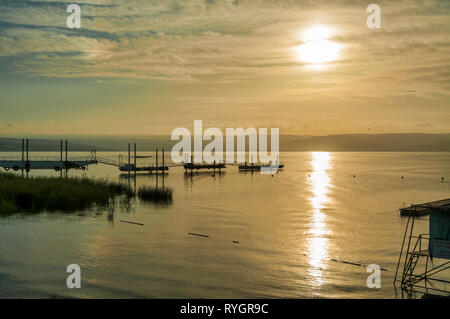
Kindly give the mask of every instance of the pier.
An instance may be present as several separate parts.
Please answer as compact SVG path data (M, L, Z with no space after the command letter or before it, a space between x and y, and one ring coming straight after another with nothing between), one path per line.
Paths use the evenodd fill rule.
M284 167L284 165L280 164L281 165L262 164L249 164L245 163L244 165L239 165L238 169L240 170L238 171L254 171L261 170L261 168L268 168L275 167L273 168L283 169Z
M194 173L193 172L193 170L201 170L206 169L210 170L211 169L215 172L216 169L220 171L219 172L220 174L222 169L226 169L226 165L223 163L215 163L215 162L212 164L202 163L198 164L192 163L187 163L182 166L184 167L186 174L190 169L190 174Z
M191 163L166 165L165 158L164 149L162 149L161 163L159 163L158 149L156 149L155 155L155 164L138 165L137 159L151 158L154 156L141 155L137 155L137 147L135 142L134 145L133 156L131 150L131 143L128 144L128 148L127 161L124 161L124 155L119 155L117 160L104 157L97 157L96 150L91 150L90 154L86 157L68 158L68 141L65 139L65 150L63 147L63 140L60 141L60 157L35 157L31 158L29 155L29 139L22 139L22 153L21 157L0 158L0 168L4 168L7 171L11 170L16 171L28 172L35 169L50 170L54 170L61 173L65 171L66 177L69 169L86 170L89 165L102 164L117 167L121 172L132 173L144 172L150 174L167 174L170 168L183 167L187 173L193 174L193 171L206 170L213 170L214 175L217 169L219 173L228 167L223 163L193 163L191 157ZM251 164L246 163L242 164L228 164L232 166L238 166L239 171L251 171L251 172L273 167L280 169L284 168L284 165L277 165L253 163Z
M165 166L165 160L164 149L162 149L162 163L163 164L159 165L158 160L158 149L156 149L156 164L151 166L149 165L138 166L137 159L151 158L153 156L138 156L136 143L134 143L134 156L131 155L131 144L128 144L128 160L125 164L122 155L119 155L119 160L117 161L106 158L97 158L98 163L118 167L121 172L135 173L140 172L146 172L150 174L155 173L164 173L169 171L169 166ZM133 164L131 159L133 158Z
M61 172L70 170L71 169L77 169L85 170L90 165L97 164L96 156L96 152L92 150L88 157L68 158L68 140L65 141L65 153L63 150L63 140L60 141L60 157L35 157L31 158L29 155L29 140L22 139L22 154L20 158L15 158L13 157L0 159L0 167L4 168L7 171L11 170L16 171L28 172L34 169L48 169ZM64 152L65 156L63 156Z

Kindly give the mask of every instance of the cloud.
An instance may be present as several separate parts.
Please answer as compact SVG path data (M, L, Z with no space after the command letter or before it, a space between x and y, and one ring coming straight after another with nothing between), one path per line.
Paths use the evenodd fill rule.
M214 0L83 0L80 4L82 12L82 29L67 29L66 5L75 1L40 1L2 0L0 4L0 68L4 79L12 75L22 77L71 79L103 84L94 87L107 91L115 82L152 86L154 82L163 83L164 89L151 93L165 95L158 100L161 118L141 116L141 111L150 108L143 97L134 113L124 112L117 121L119 127L123 117L130 118L128 128L144 131L151 122L153 127L170 126L176 121L192 123L192 116L202 116L205 120L214 121L219 117L228 126L251 126L250 118L264 127L273 116L281 119L276 124L289 130L357 131L361 127L367 132L367 118L385 121L387 116L393 118L377 129L403 128L396 119L407 117L407 130L416 128L443 130L450 95L450 61L448 56L450 24L450 2L446 0L419 0L377 1L382 10L382 28L377 30L367 29L365 3L349 0ZM299 61L297 48L305 42L301 33L314 24L324 24L332 30L332 40L342 47L339 59L320 69ZM133 98L123 92L123 100L110 103L99 96L90 99L93 113L97 101L120 109ZM80 115L79 125L99 130L96 116L84 118ZM28 125L29 130L40 130L38 126ZM39 100L51 104L53 100L49 98ZM437 123L426 127L420 123ZM13 105L20 104L11 96Z
M403 61L406 55L410 61L416 63L419 57L421 64L410 68L433 68L447 62L449 19L450 6L447 1L406 1L393 2L380 1L383 14L383 28L378 32L373 32L365 26L366 13L364 6L351 1L295 1L245 0L239 1L217 0L199 0L185 1L177 0L155 1L131 0L126 1L110 0L86 1L79 3L82 9L82 28L77 30L66 28L65 23L68 14L64 11L67 1L33 1L9 0L0 2L0 65L12 72L34 76L57 77L102 77L172 81L205 81L232 82L251 81L268 76L291 76L304 66L295 57L294 49L301 41L299 31L318 21L336 28L335 40L343 44L345 53L338 65L364 69L372 79L384 77L385 72L381 72L379 65L391 60L391 81L396 80L397 61ZM429 73L420 74L416 78L433 75Z

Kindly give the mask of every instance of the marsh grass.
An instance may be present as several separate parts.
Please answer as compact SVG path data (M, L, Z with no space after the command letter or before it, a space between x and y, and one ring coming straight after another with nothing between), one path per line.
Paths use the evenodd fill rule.
M77 211L86 210L98 207L108 207L114 204L118 196L121 201L128 201L134 197L134 192L129 186L119 183L109 182L106 180L86 178L72 178L62 179L55 177L34 177L27 179L21 177L13 174L0 173L0 214L7 215L19 212L36 213L43 211L51 212L56 211L70 212Z
M140 187L137 194L140 199L145 202L166 203L170 203L172 200L173 190L170 188L165 188L150 186L144 186Z

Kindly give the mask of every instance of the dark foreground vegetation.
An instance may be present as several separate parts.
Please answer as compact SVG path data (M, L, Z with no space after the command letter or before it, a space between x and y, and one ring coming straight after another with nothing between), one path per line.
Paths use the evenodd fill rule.
M169 203L172 201L172 197L173 191L171 188L163 188L151 186L144 186L139 188L138 192L138 196L142 201L146 202L150 202Z
M20 212L35 213L43 211L61 211L68 212L85 210L98 207L107 207L115 203L115 199L120 195L123 200L128 200L134 197L134 191L128 186L123 184L87 178L72 178L62 179L55 177L35 177L27 179L14 174L0 173L0 214L6 215Z

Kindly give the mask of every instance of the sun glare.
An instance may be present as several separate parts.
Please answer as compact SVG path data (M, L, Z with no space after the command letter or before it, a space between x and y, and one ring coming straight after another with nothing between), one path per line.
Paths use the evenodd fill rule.
M304 34L303 39L305 41L314 41L325 40L331 37L331 33L329 29L323 26L319 25L319 26L312 27L306 30Z
M340 49L338 44L329 40L332 35L330 29L323 26L317 26L307 29L302 38L305 43L297 48L298 53L298 57L300 61L311 64L322 64L334 61L338 59Z

